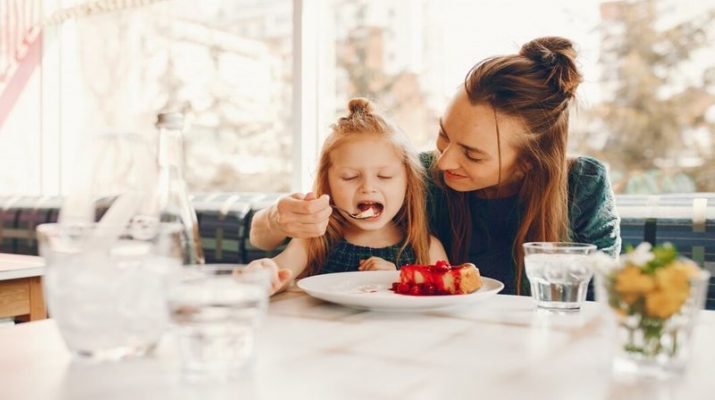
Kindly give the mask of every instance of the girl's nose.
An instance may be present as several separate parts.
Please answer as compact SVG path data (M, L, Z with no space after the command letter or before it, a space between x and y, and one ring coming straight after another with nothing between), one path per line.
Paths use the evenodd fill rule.
M363 193L371 193L376 191L376 187L374 179L370 177L366 177L362 179L360 188Z

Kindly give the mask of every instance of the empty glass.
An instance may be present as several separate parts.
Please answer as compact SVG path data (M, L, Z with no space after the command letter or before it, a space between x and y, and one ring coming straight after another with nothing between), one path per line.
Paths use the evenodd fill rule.
M588 284L593 274L591 256L596 250L596 246L591 244L563 242L532 242L523 244L525 255L524 259L526 273L531 285L532 296L536 301L539 308L562 311L578 311L586 297Z
M234 376L252 361L254 352L255 331L266 311L268 301L270 278L265 270L248 270L242 265L216 265L191 265L168 279L167 299L169 312L179 346L183 372L185 376L191 379L216 378L228 378Z

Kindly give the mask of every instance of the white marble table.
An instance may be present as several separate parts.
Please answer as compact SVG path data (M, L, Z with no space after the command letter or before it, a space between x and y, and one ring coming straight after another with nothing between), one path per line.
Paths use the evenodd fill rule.
M612 376L610 372L609 345L604 334L606 325L599 304L589 303L579 314L555 315L535 311L529 298L499 295L466 308L420 314L363 312L321 302L300 293L285 293L274 298L261 331L257 359L252 369L234 382L194 384L181 381L177 373L177 361L170 335L163 342L154 358L95 365L71 360L52 320L33 322L0 329L0 398L5 399L426 399L710 399L715 398L715 312L703 312L695 333L694 353L690 368L682 378L668 383L637 381Z

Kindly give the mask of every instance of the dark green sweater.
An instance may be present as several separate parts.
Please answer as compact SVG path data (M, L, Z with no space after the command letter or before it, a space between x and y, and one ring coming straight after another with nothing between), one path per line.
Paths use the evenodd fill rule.
M569 169L569 217L571 233L571 241L595 244L600 250L612 255L619 254L621 245L619 219L615 207L614 198L605 167L597 160L587 157L578 157ZM472 235L467 252L469 261L477 265L482 275L502 281L505 286L503 294L516 294L516 270L513 255L513 244L519 224L522 207L517 195L498 199L484 199L473 195L470 199L472 219ZM431 176L428 179L428 212L431 231L443 244L448 252L451 246L450 224L444 190L434 183ZM424 166L429 168L433 153L422 153L421 158ZM522 293L528 293L528 287L522 281Z

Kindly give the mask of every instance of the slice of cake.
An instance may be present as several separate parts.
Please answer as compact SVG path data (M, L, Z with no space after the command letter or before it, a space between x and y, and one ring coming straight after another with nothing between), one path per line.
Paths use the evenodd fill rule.
M392 290L399 294L414 295L422 296L429 295L467 294L478 290L482 284L482 280L478 269L474 264L468 263L456 266L451 266L445 261L439 261L434 265L405 265L400 268L400 281L393 283Z

